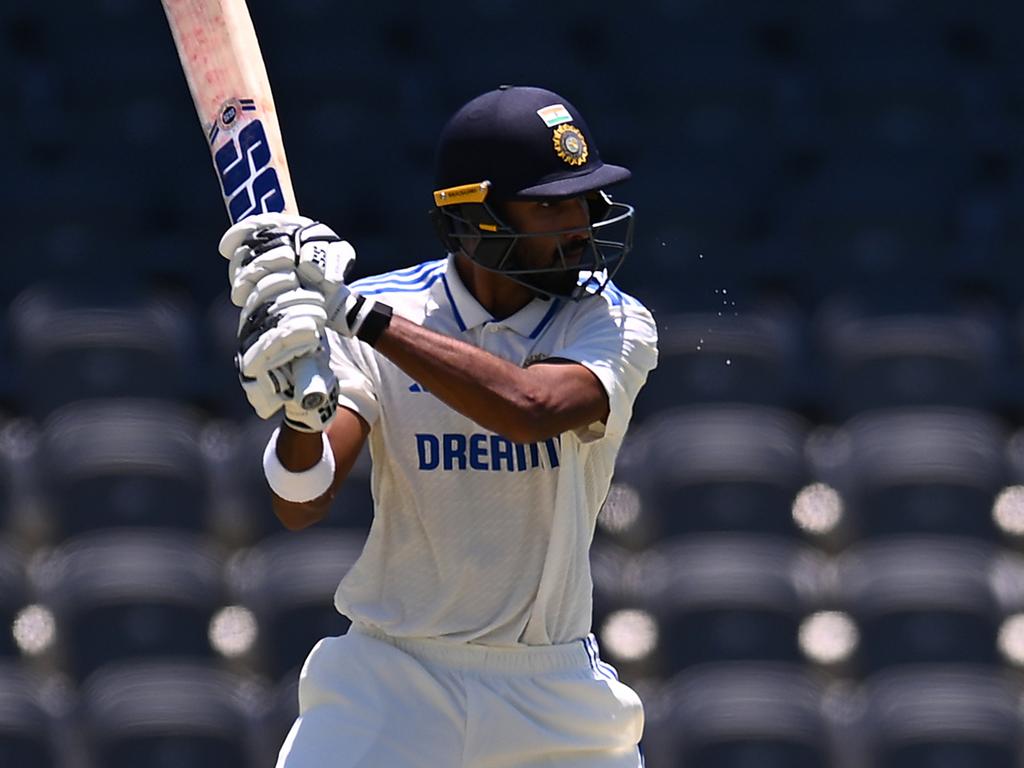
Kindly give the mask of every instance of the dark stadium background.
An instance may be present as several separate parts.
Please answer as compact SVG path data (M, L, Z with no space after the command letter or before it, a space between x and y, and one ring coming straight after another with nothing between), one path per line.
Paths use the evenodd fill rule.
M428 223L433 143L446 116L469 98L502 83L541 85L562 93L587 115L604 158L633 168L635 178L613 194L638 206L638 241L616 282L653 308L661 331L661 363L641 397L594 544L595 626L606 656L647 700L650 768L1010 768L1024 758L1021 706L1024 658L1024 306L1024 5L1010 0L640 0L628 3L359 3L252 0L301 208L355 242L359 276L440 256ZM234 312L226 300L225 262L214 251L225 223L208 154L159 3L112 0L56 4L7 0L0 11L0 77L3 83L3 333L0 340L0 766L6 768L269 767L294 713L296 669L316 637L345 630L329 604L335 582L356 555L371 514L365 463L322 528L286 535L270 514L257 463L268 426L251 418L231 368Z

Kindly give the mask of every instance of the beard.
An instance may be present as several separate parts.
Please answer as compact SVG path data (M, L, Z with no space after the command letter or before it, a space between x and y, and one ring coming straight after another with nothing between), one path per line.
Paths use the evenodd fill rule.
M517 262L521 268L553 269L551 271L520 275L521 281L538 290L544 299L550 294L562 297L571 297L577 288L581 269L579 263L582 255L588 246L588 241L577 240L560 248L555 247L533 259L529 249L524 253L518 254ZM533 264L545 264L549 267L534 267ZM560 267L564 257L565 268ZM523 241L520 246L527 245Z

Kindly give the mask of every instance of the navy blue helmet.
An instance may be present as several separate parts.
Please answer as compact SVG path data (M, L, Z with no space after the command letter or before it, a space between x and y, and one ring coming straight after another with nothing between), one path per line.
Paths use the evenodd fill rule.
M441 133L436 156L433 218L440 238L449 252L464 252L478 265L505 275L544 296L578 299L600 294L619 267L632 245L634 211L631 206L612 201L604 189L631 176L629 169L603 162L586 121L570 102L552 91L533 87L502 86L469 101L452 116ZM590 223L580 230L521 234L504 219L502 203L517 200L556 200L583 196L588 204ZM583 253L569 257L561 248L553 264L540 269L523 267L517 258L517 244L525 238L563 235L579 231L587 237ZM563 278L575 272L576 280Z

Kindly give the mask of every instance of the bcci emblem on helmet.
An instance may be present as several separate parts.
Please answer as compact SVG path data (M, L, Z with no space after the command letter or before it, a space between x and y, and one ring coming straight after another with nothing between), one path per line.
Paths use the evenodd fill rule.
M553 142L556 153L560 159L572 166L580 166L586 163L589 153L585 138L580 130L571 124L564 124L557 127L553 133Z

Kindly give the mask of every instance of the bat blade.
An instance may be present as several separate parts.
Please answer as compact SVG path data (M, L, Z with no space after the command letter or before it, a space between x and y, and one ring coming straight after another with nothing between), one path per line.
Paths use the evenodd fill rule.
M298 212L269 81L256 34L244 0L163 0L163 4L200 122L207 140L231 223L261 212Z
M245 0L162 0L163 5L199 119L208 143L226 209L232 224L260 212L298 212L267 72L252 21ZM305 408L320 407L328 398L325 382L314 359L304 358L294 361L295 397Z

